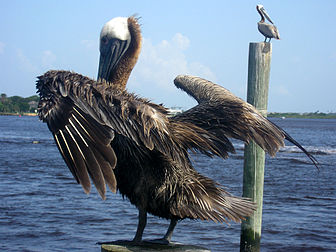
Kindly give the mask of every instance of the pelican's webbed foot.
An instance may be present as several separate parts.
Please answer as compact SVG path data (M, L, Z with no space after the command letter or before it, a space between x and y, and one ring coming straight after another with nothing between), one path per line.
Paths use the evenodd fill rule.
M167 239L165 238L161 238L159 239L147 240L143 242L148 243L150 243L162 245L169 245L170 243L171 242Z
M104 245L102 244L111 245L120 245L124 246L131 245L138 245L143 244L143 241L139 240L141 241L135 241L134 239L132 240L118 240L114 241L98 242L95 244L100 245Z

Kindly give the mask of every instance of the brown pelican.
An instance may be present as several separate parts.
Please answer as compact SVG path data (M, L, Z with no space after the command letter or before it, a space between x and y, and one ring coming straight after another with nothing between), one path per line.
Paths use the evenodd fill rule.
M264 41L265 43L268 37L269 39L269 40L268 43L273 38L280 40L280 36L277 28L273 23L263 6L264 5L257 5L256 8L261 17L261 19L258 23L258 28L259 32L263 34L265 37L265 41ZM265 23L265 16L266 18L271 24Z
M186 112L172 118L168 117L167 109L130 93L125 90L126 83L140 52L141 44L141 36L139 24L134 17L112 20L103 27L100 47L101 53L98 78L98 82L78 74L65 71L50 71L39 77L36 85L40 96L38 111L40 119L47 123L62 156L77 182L81 184L86 193L90 193L90 177L102 198L105 199L106 185L114 192L118 191L139 209L139 223L133 242L141 242L147 218L147 213L171 220L167 231L162 240L166 243L170 242L177 221L187 218L218 222L239 221L252 214L256 207L249 199L233 196L217 183L196 171L193 167L189 157L189 151L197 151L210 157L215 156L226 158L229 152L234 152L234 148L228 138L232 137L247 142L253 140L273 156L283 144L286 138L303 148L278 127L266 119L252 106L238 98L222 87L200 78L188 76L178 76L175 80L175 85L185 91L197 100L199 104ZM312 160L316 164L314 158L305 152Z

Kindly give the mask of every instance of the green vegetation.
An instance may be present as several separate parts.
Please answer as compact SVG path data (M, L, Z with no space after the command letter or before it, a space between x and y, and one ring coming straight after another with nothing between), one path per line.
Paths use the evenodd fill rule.
M19 96L15 96L7 97L7 95L3 93L0 96L0 114L16 114L31 113L35 113L36 111L39 99L39 96L36 95L25 98Z
M285 118L300 118L319 119L336 119L336 113L324 113L317 111L316 112L304 113L276 113L274 112L268 113L268 117Z

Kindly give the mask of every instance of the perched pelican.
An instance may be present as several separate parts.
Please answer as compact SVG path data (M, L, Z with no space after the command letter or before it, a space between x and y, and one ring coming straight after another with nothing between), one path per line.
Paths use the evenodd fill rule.
M228 138L234 138L247 142L253 140L272 156L283 146L285 138L302 148L316 165L316 160L287 134L260 114L254 107L235 96L224 88L201 78L188 76L178 76L174 81L175 85L196 99L199 104L190 110L171 118L167 116L168 112L166 108L127 92L125 88L128 78L136 62L141 49L141 38L140 27L135 17L113 19L103 27L100 37L100 61L97 82L79 74L66 71L50 71L39 77L36 85L40 98L38 109L40 119L47 123L62 156L77 182L81 184L86 193L90 193L90 177L102 198L105 199L106 185L114 192L118 191L139 209L139 222L133 242L140 243L147 219L147 213L171 220L166 234L160 241L166 243L170 242L174 229L178 221L187 218L191 219L210 220L216 222L239 221L252 214L256 208L255 204L248 199L230 195L222 186L198 172L193 168L189 155L189 151L197 151L210 157L215 156L226 158L229 152L234 152L234 148Z
M261 17L261 19L258 23L258 28L259 32L263 34L265 37L265 41L264 41L265 43L268 37L269 39L269 40L268 43L273 38L280 40L280 36L277 28L273 23L263 6L264 5L257 5L256 8ZM266 18L271 24L265 23L265 16Z

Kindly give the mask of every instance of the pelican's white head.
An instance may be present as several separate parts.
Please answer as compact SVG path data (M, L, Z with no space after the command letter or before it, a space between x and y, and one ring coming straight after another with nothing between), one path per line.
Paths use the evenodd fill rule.
M109 38L115 38L121 40L130 40L131 36L131 35L128 28L128 18L126 17L116 17L107 22L103 27L100 34L100 39L102 39L105 35Z
M103 27L100 34L100 55L98 71L98 79L104 80L115 83L124 87L125 87L129 76L137 60L141 46L141 35L140 26L137 19L133 16L129 17L120 17L114 18L107 22Z
M109 80L109 76L113 73L114 69L118 64L120 60L128 49L131 41L131 34L128 25L128 17L118 17L112 19L105 24L102 29L100 35L100 44L99 48L100 52L100 57L98 73L98 79L102 79Z

